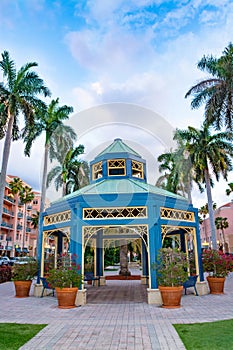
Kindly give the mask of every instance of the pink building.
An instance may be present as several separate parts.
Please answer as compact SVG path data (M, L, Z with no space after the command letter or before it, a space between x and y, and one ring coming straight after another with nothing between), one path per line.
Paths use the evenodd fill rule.
M227 228L219 229L216 228L216 234L218 246L220 247L222 246L225 252L233 253L233 201L223 205L214 211L214 218L220 217L228 219L227 220L228 226ZM209 218L206 218L200 226L200 232L201 238L202 248L207 248L212 246L211 240L211 236L210 223ZM225 247L224 245L225 242Z
M40 206L40 201L41 197L39 192L33 191L34 195L34 199L24 207L24 204L20 203L20 198L16 195L14 196L11 192L9 185L8 185L16 176L7 175L6 182L4 197L3 213L0 228L0 255L6 255L10 257L15 256L25 255L36 256L37 238L38 232L38 228L34 228L31 221L33 216L38 214ZM23 181L23 185L31 186Z

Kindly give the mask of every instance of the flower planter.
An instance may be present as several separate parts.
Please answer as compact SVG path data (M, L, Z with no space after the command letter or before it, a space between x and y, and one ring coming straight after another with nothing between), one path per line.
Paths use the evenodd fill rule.
M27 281L14 281L15 289L15 293L16 291L15 297L20 298L29 297L29 294L32 282L31 280Z
M163 304L162 305L163 308L178 308L180 307L181 299L183 291L183 286L177 286L171 287L159 286L159 289L160 291Z
M210 294L224 294L224 289L225 277L212 277L208 276L207 279L210 291Z
M58 287L54 289L56 289L56 293L58 301L58 307L63 309L67 309L76 307L75 302L78 289L77 287L69 288L60 288Z

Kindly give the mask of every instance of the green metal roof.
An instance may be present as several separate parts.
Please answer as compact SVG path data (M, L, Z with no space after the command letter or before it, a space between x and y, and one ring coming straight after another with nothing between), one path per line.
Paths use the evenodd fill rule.
M177 199L186 201L186 198L168 191L164 190L160 188L140 181L139 180L127 179L113 180L105 179L103 180L84 187L83 188L56 201L54 203L74 198L80 195L85 195L116 194L151 193L163 196Z
M105 149L100 153L98 154L96 158L105 154L112 153L129 153L135 155L139 157L142 157L130 147L123 142L120 138L116 138L112 144L111 144Z

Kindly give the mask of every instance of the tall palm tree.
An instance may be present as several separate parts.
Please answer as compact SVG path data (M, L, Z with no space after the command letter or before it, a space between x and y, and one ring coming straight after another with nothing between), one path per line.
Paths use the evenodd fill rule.
M25 244L26 224L27 220L26 213L26 205L31 202L34 198L34 194L31 187L24 185L23 184L22 180L18 178L14 178L9 184L12 193L19 196L20 201L24 206L24 212L23 231L23 249Z
M186 149L184 144L179 134L179 130L175 131L174 138L177 142L177 148L173 151L166 153L162 154L158 157L158 161L161 162L159 169L160 172L166 172L157 179L156 185L174 193L180 194L184 196L188 195L187 196L190 204L192 203L192 198L191 194L192 186L192 181L194 180L193 169L189 154ZM201 186L198 184L201 191Z
M88 162L84 161L80 161L82 162L77 162L73 165L71 170L69 173L67 184L67 193L71 193L83 187L88 185L90 182L90 168Z
M35 110L40 109L44 104L39 98L38 96L49 96L50 92L44 84L43 80L31 69L38 66L38 64L34 62L27 63L24 65L17 71L15 63L10 57L8 52L4 51L2 54L2 59L0 62L0 68L3 74L3 82L0 82L0 127L1 131L0 134L1 138L5 135L2 161L0 179L0 218L2 217L4 193L7 169L11 145L11 140L16 140L20 138L19 123L19 118L20 112L24 117L25 126L29 127L32 126L34 122L34 114Z
M210 74L210 76L191 87L184 97L192 95L193 99L190 106L195 109L204 104L205 106L205 117L207 121L215 126L219 130L224 125L229 130L233 130L233 119L232 121L233 113L233 47L232 43L230 43L224 50L221 57L217 58L213 57L212 55L203 57L198 63L197 67L202 71L204 71Z
M204 229L206 243L208 241L206 227L206 220L205 222L206 217L209 212L208 207L208 203L207 203L201 207L200 208L198 211L201 216L201 218L199 220L201 225L204 221ZM217 206L216 202L212 203L213 210L216 210Z
M48 160L50 156L50 160L54 159L58 153L62 150L66 150L73 145L73 143L76 139L76 134L73 129L69 126L62 123L69 118L69 114L73 112L73 108L66 105L60 106L58 97L56 100L52 100L48 107L43 110L38 111L37 119L34 125L34 128L25 128L23 134L24 139L26 143L25 150L25 154L30 154L31 145L34 140L44 132L45 134L44 162L43 169L41 192L40 214L44 211L46 192L47 172L48 164Z
M233 146L231 142L232 138L232 133L228 132L220 132L212 135L210 131L210 126L205 122L200 130L193 127L189 126L187 130L179 130L179 133L183 140L189 153L195 173L196 181L205 184L208 202L208 207L210 222L212 241L213 249L217 249L216 235L212 202L213 204L211 188L211 183L213 184L212 176L214 175L217 181L218 181L221 174L226 181L228 173L232 168L232 163L231 159L233 155Z
M156 186L161 187L166 190L177 194L180 188L179 185L179 174L177 171L175 157L176 159L175 151L171 151L166 153L162 154L157 158L158 162L160 162L159 171L164 173L163 175L159 177L156 183Z
M227 247L225 239L224 229L228 228L229 226L229 224L226 217L222 218L224 217L216 217L215 222L216 228L221 230L222 231L222 235L223 241L224 252L226 252L227 248L226 250Z
M82 145L78 145L80 146L74 148L70 148L63 159L59 159L61 163L61 164L56 166L48 173L47 180L47 187L50 185L53 180L55 180L55 187L57 191L61 186L62 188L62 194L64 197L67 193L68 195L67 187L68 183L71 179L71 174L75 171L75 175L78 179L78 173L82 162L78 160L78 156L84 153L84 146Z

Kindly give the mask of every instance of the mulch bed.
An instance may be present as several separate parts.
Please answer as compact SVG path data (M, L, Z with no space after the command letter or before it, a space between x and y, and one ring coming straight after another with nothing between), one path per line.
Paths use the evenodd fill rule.
M141 275L132 275L128 276L116 275L108 275L110 276L105 276L105 279L108 280L139 280L141 279Z

